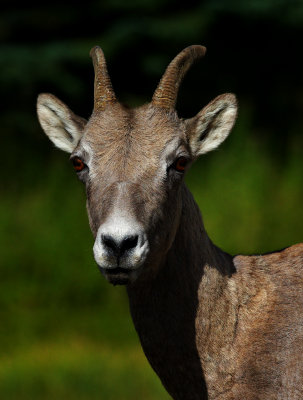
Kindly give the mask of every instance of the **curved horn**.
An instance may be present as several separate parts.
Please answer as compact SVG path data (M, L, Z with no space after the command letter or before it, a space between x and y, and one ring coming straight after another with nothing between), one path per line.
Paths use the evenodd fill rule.
M108 74L106 63L103 51L99 46L96 46L90 50L90 56L92 57L95 74L94 91L94 111L100 111L104 109L107 104L113 103L117 101L115 94L113 90L110 78Z
M193 63L198 59L204 56L206 52L206 48L203 46L197 45L193 45L186 48L177 55L171 62L168 66L153 96L152 101L152 105L166 109L171 109L175 108L179 87L186 73Z

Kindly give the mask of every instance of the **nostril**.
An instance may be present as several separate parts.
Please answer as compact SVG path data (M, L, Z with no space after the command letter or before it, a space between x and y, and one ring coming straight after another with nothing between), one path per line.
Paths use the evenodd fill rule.
M120 257L137 246L139 237L140 236L136 235L127 236L122 239L117 239L113 237L110 235L101 235L101 241L103 245L107 250L107 251L111 253L117 257Z
M106 235L102 235L101 238L101 240L105 247L106 247L116 252L119 247L119 244L110 236Z
M138 242L138 235L133 235L135 236L129 236L123 239L123 240L120 245L120 255L121 255L127 251L132 249L136 247Z

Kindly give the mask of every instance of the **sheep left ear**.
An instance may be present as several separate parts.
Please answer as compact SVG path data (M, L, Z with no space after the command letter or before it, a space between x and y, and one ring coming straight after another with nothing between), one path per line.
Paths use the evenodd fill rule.
M237 113L237 104L236 97L232 94L224 94L217 97L200 111L195 117L185 121L189 142L193 155L196 156L206 153L216 148L226 139L232 128L236 119Z
M37 102L37 110L39 121L44 131L51 141L60 149L69 153L72 153L82 136L84 128L87 122L86 120L76 115L61 101L53 95L49 94L39 94Z

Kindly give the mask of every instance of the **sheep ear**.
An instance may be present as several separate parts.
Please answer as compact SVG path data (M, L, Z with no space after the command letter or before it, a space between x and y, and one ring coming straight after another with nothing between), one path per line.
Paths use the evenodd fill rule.
M75 115L66 105L53 95L49 94L39 94L37 102L37 108L38 118L42 128L51 141L60 149L69 153L72 153L81 138L85 126L87 122L86 120Z
M224 94L217 97L200 111L195 117L188 120L186 120L187 130L190 146L194 156L206 153L216 148L226 139L232 128L236 119L237 113L237 104L236 97L232 94Z

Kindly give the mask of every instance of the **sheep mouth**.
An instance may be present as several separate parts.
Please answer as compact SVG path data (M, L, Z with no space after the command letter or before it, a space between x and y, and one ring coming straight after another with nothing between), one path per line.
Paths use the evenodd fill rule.
M104 268L100 268L101 272L110 283L114 285L126 285L130 282L131 278L131 275L133 271L129 269L118 267L114 268L110 268L112 269Z

